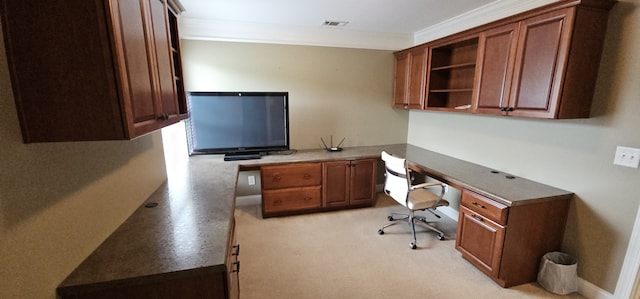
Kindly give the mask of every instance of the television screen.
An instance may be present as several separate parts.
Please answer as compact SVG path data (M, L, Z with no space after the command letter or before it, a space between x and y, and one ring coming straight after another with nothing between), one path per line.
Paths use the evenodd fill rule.
M272 151L289 150L288 111L288 92L189 92L187 96L190 113L190 117L186 122L188 146L190 155L197 154L255 154Z

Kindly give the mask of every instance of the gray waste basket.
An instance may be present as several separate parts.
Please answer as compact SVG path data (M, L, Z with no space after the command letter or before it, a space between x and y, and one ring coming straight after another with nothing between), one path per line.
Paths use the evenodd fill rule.
M577 268L577 262L576 258L568 254L561 252L549 252L542 257L539 271L537 279L538 283L547 290L553 293L563 295L578 291Z

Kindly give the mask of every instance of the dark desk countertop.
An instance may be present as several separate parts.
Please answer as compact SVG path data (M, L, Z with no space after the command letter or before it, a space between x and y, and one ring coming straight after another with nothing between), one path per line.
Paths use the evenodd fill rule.
M59 291L63 293L71 293L86 287L97 288L143 280L161 280L177 275L187 275L204 271L224 271L235 206L235 193L238 170L253 169L269 164L379 158L382 150L408 159L410 163L424 172L457 188L468 188L509 206L525 204L542 200L566 199L571 196L571 192L517 177L512 179L505 178L510 174L492 173L491 169L430 151L412 145L398 144L346 148L340 152L329 152L322 150L303 150L287 155L269 155L257 160L226 162L218 155L190 156L188 165L180 175L172 175L133 214L60 284ZM144 206L150 203L157 203L157 207L149 208Z

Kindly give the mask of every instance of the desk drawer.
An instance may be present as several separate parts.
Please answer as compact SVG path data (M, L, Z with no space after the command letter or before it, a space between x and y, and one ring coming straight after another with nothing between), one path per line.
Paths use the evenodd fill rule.
M289 188L285 189L269 190L264 190L262 194L263 208L264 214L283 212L306 210L321 208L321 186L316 186L314 187Z
M314 186L321 185L322 173L321 163L300 163L298 164L292 164L269 166L262 167L261 169L262 189L274 189L296 187Z
M463 189L462 193L461 204L471 210L500 224L506 225L507 221L508 213L508 207L490 199L486 197L466 189Z

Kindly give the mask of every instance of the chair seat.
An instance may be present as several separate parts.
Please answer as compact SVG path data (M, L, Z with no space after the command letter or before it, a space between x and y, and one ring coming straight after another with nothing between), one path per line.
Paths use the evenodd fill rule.
M439 196L423 188L418 188L420 189L416 189L409 193L408 208L412 210L423 210L429 208L434 208L434 205L439 199L440 201L437 206L448 206L449 202L443 199L441 201Z

